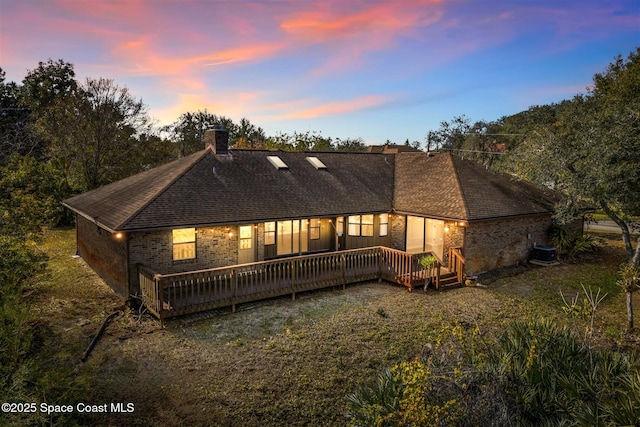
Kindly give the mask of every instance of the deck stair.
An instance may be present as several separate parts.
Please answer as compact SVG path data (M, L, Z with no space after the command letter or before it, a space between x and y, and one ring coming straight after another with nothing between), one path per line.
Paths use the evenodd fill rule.
M437 289L441 290L446 289L450 289L463 286L463 284L458 278L457 273L448 271L446 267L441 267L440 272L438 285ZM425 283L425 279L420 276L424 276L419 272L414 274L414 276L411 281L411 288L419 288L424 287ZM435 284L432 278L432 283L430 283L430 287L435 288Z

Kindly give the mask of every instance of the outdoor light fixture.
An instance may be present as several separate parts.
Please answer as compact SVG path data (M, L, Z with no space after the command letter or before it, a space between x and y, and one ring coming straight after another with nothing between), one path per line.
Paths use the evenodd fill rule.
M114 238L117 240L121 240L124 236L125 235L121 232L118 232L114 233Z
M444 232L448 233L450 229L448 225L445 225L444 230Z

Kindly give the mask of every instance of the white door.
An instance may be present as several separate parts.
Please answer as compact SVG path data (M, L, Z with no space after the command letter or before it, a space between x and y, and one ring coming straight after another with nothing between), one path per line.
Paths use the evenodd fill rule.
M238 254L238 263L241 264L255 262L256 258L255 238L254 227L253 225L244 225L239 227L239 231L238 235L239 239Z
M444 226L444 221L431 219L426 219L425 224L425 251L431 252L435 255L441 260L443 259L443 248Z
M424 239L425 235L424 226L425 222L424 218L411 216L407 216L406 245L406 252L413 253L420 253L424 251Z

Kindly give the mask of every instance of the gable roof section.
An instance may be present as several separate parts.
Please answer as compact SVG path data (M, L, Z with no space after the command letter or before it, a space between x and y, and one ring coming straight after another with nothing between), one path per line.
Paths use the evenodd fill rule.
M475 163L447 153L441 153L430 157L425 154L401 153L396 156L394 207L399 212L428 216L436 218L470 221L552 212L557 198L554 193L506 174L497 174Z
M81 194L63 201L62 204L68 208L110 230L119 230L129 219L137 214L143 207L152 202L154 198L186 171L203 156L205 152L199 152L191 155L90 191Z
M64 201L65 206L113 230L135 230L263 221L290 218L300 218L391 211L392 205L394 159L390 156L362 153L314 153L328 168L320 171L306 160L307 153L276 152L263 150L232 150L229 155L216 155L209 149L193 155ZM275 169L266 157L276 154L287 164L288 169Z

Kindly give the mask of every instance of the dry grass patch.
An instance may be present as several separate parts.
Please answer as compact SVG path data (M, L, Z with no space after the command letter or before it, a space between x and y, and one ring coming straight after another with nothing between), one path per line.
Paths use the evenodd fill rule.
M568 322L561 309L560 288L570 290L587 280L594 282L608 281L617 267L613 267L616 249L594 264L571 264L547 269L537 268L525 269L515 276L499 278L483 287L464 288L443 292L408 292L402 287L374 282L350 286L345 291L329 290L298 295L295 301L283 298L242 305L236 313L224 310L170 320L163 330L154 319L132 313L120 316L110 326L87 362L83 364L78 360L106 314L121 302L81 260L70 258L75 250L73 231L54 231L48 236L47 249L50 256L50 270L33 297L34 307L55 326L56 334L67 347L64 363L71 364L76 376L86 382L88 403L131 402L136 405L134 414L114 414L77 418L81 424L159 426L167 425L218 426L345 425L346 396L372 378L384 367L422 356L426 344L437 339L444 330L455 324L478 327L483 334L494 335L512 321L542 314ZM602 337L612 342L605 330L616 322L624 326L625 311L618 314L617 295L604 304L602 321L598 325Z

